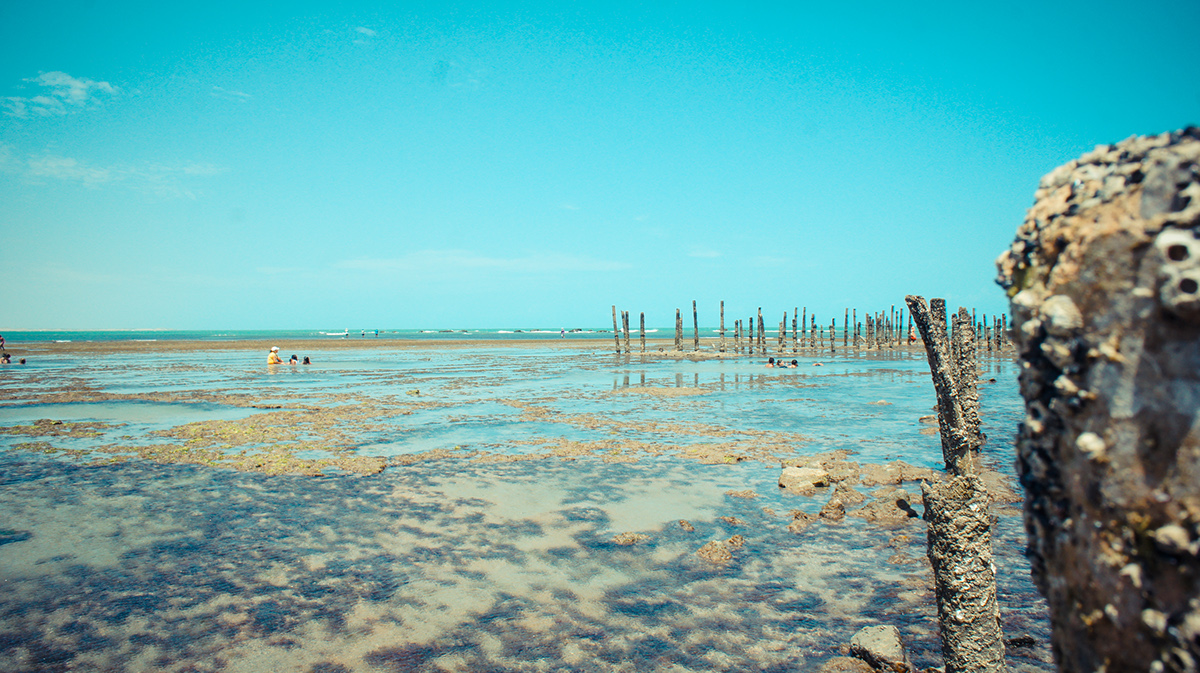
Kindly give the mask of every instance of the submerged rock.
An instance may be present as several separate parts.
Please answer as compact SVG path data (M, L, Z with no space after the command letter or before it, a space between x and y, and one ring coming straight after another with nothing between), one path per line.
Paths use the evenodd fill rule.
M778 482L779 487L799 495L813 495L818 487L828 486L830 482L829 473L822 469L806 467L787 466L783 468Z

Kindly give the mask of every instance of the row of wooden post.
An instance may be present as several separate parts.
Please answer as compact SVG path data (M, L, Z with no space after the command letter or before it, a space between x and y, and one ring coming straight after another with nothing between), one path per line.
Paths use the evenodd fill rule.
M841 339L843 349L879 350L901 348L916 341L911 313L908 317L907 330L903 329L906 317L903 307L899 310L893 305L890 310L865 313L863 322L858 322L857 309L845 309ZM799 352L803 349L836 352L837 346L836 318L831 320L828 328L818 326L815 313L810 317L806 308L794 307L791 321L792 353ZM733 353L768 354L766 331L762 311L759 307L756 316L751 316L747 321L735 320L733 324ZM977 321L973 309L964 323L971 325L988 352L1000 352L1009 345L1007 316L992 316L989 326L986 315L983 321ZM627 311L618 312L615 304L612 308L614 341L616 353L631 353L629 315ZM684 351L684 329L682 312L677 308L675 320L674 351ZM777 353L786 353L788 312L784 311L778 330ZM719 352L727 352L724 300L720 301ZM692 301L693 322L692 351L700 351L697 302ZM640 313L640 352L646 352L645 313Z

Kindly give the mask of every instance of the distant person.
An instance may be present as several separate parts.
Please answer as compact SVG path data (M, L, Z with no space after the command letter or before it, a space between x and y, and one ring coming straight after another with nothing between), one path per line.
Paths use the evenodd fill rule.
M765 366L768 368L772 368L776 366L775 364L775 360L772 356L768 360L767 364Z
M292 355L288 363L290 365L294 365L298 364L298 358L296 355Z
M565 338L565 329L560 329L560 339L563 338Z
M5 341L4 337L0 334L0 351L4 350Z
M910 328L908 334L908 342L910 345L915 343L916 337L912 328Z
M305 365L309 365L311 364L309 356L305 356L303 359L302 364Z
M271 347L268 357L267 364L269 365L284 364L279 354L279 347Z
M11 358L9 354L5 352L6 353L0 354L0 364L11 364Z
M798 366L798 362L795 358L790 362L789 368L797 368Z
M21 358L19 361L20 366L21 365L25 365L26 364L26 360L25 358ZM995 379L991 379L991 382L995 382Z

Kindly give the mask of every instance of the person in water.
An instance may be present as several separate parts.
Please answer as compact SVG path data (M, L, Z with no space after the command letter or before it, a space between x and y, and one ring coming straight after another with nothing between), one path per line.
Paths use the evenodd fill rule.
M298 358L296 355L292 355L288 363L290 365L294 365L298 364Z
M302 364L305 365L309 365L311 364L309 356L304 356Z
M767 364L765 366L768 368L772 368L776 366L774 357L770 357L768 360Z
M790 362L789 368L797 368L798 366L798 362L795 358Z
M268 356L267 365L283 364L282 360L278 353L280 348L272 346Z

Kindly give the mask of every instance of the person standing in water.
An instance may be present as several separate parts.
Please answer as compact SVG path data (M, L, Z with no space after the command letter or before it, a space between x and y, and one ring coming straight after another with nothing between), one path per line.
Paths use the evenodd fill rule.
M267 364L270 365L283 364L282 360L278 353L280 348L272 346L270 350L268 357Z

